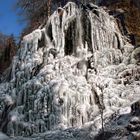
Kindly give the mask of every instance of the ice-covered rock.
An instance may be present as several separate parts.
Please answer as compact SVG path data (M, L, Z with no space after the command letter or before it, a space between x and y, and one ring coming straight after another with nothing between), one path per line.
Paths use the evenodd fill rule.
M139 63L134 63L134 58L139 59L137 51L134 47L125 40L118 27L115 19L99 7L87 8L80 8L74 3L70 2L65 6L55 11L49 19L44 27L36 30L23 38L21 45L22 46L14 58L9 81L0 84L0 104L1 114L6 116L5 123L1 122L2 128L9 136L31 136L30 138L40 139L45 136L47 140L63 139L80 140L90 139L94 137L91 131L97 132L102 127L101 114L106 122L112 114L120 108L128 105L139 97L140 85L140 68ZM9 106L4 101L8 98L13 104ZM5 107L10 107L8 112ZM41 138L38 133L42 133ZM33 135L38 134L38 136Z
M0 133L0 140L10 140L10 138L1 132Z

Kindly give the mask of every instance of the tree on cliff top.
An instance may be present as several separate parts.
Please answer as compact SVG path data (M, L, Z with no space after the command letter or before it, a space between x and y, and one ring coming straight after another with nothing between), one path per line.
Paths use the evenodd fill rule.
M48 18L56 8L60 6L62 7L69 1L76 2L78 4L82 3L95 2L95 0L17 0L16 6L19 11L19 14L23 17L24 17L25 20L29 22L28 23L27 25L28 25L24 31L23 30L23 35L30 33L31 31L35 29L45 21L43 20L47 20Z
M57 7L61 5L63 2L63 6L68 0L17 0L16 6L19 11L19 15L23 17L23 19L27 21L28 23L28 27L24 30L25 34L30 32L39 26L43 21L48 19L48 18L56 8Z

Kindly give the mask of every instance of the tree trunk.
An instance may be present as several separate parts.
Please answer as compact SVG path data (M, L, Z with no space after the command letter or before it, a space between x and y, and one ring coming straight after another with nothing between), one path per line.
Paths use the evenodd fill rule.
M47 5L48 13L48 17L50 17L51 13L51 0L48 0Z

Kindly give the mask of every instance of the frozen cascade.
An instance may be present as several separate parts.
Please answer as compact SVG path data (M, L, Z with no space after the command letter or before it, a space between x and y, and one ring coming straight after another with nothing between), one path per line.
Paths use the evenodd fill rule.
M139 97L140 85L140 68L135 52L134 47L125 40L117 26L116 20L101 8L91 4L92 10L79 8L75 3L70 2L62 8L58 8L49 19L44 27L36 30L24 37L21 43L21 47L13 60L10 78L10 80L0 84L0 117L0 127L2 131L10 136L29 136L36 133L42 133L51 130L65 129L72 127L80 128L89 122L92 122L92 127L95 131L101 128L100 111L101 106L105 106L104 113L104 117L107 118L118 109L126 106Z

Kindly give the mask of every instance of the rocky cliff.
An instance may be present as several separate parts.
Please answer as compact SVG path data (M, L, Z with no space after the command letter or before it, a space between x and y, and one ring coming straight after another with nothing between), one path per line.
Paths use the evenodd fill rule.
M22 46L12 61L12 68L7 74L7 78L3 78L0 87L0 107L1 113L0 127L2 132L14 139L21 140L26 139L41 140L83 140L98 139L97 133L104 127L107 129L106 125L113 129L113 126L118 126L113 124L114 120L111 117L115 114L125 115L126 113L130 113L130 108L125 108L138 99L140 95L139 93L140 89L140 61L139 56L140 52L140 48L136 48L127 41L126 37L122 34L114 17L109 15L104 9L92 4L85 6L79 7L74 3L71 2L62 8L58 8L49 19L46 24L23 38L21 45ZM108 124L111 119L112 123Z
M140 46L140 24L139 26L140 18L140 1L138 0L107 0L101 0L97 3L101 6L106 6L110 11L109 13L115 17L119 23L120 26L123 26L119 28L122 30L123 28L123 33L129 38L131 43L136 46Z

